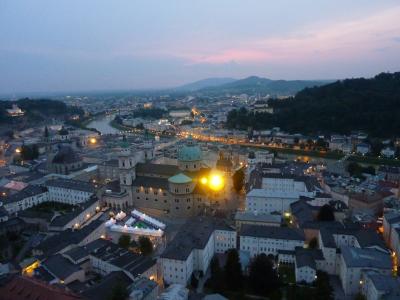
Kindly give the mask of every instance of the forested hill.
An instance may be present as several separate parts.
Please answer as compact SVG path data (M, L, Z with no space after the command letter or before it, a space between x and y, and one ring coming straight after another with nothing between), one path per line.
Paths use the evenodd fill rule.
M75 114L78 115L83 115L83 110L79 108L75 107L67 106L64 102L56 100L44 99L33 99L25 98L15 101L0 101L0 124L5 124L9 125L13 123L19 124L28 122L38 122L43 121L50 118L65 119ZM24 111L24 116L18 117L12 117L7 114L7 109L12 108L13 103L14 104Z
M395 73L382 73L370 79L348 79L317 87L303 89L295 97L284 101L274 100L270 102L276 111L273 115L267 114L254 114L244 109L232 111L228 114L227 127L246 129L250 127L257 129L266 129L277 126L287 131L307 134L328 133L349 133L354 130L362 130L376 137L387 137L400 136L400 72Z
M251 95L255 94L259 94L266 95L264 94L277 95L293 95L306 87L319 86L327 83L327 81L318 81L296 80L273 80L265 78L255 76L251 76L246 78L220 85L211 87L205 87L197 92L210 95L235 94L241 94L243 93Z

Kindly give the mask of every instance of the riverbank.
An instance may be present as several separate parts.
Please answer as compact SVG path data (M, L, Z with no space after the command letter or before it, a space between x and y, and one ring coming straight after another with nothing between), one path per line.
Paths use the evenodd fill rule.
M278 153L286 154L290 154L304 157L305 156L316 158L326 159L330 159L339 160L345 157L345 154L336 152L321 152L317 151L296 149L280 148L264 146L259 147L254 145L251 145L248 147L263 148L272 152L274 151ZM381 158L376 157L364 156L354 154L347 158L347 162L354 162L369 165L384 165L395 166L400 167L400 160L395 159Z

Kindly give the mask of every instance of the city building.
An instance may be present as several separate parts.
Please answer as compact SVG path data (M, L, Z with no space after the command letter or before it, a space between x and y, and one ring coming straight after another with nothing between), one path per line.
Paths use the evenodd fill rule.
M74 300L83 299L80 296L70 292L60 287L53 285L48 284L40 280L33 278L25 276L14 276L4 284L5 285L0 286L0 297L4 299L46 299L69 300Z
M321 269L321 268L324 263L324 258L321 249L308 249L297 247L295 250L295 276L296 282L301 283L305 283L309 284L313 282L317 279L317 270Z
M278 215L266 214L261 214L248 211L237 211L234 218L235 220L236 230L240 231L241 226L245 224L256 225L271 226L275 226L279 227L281 225L282 221L282 216Z
M55 155L50 152L47 159L47 166L48 172L66 175L70 174L71 172L75 172L83 168L84 166L83 162L80 156L73 150L71 146L61 146Z
M400 279L391 275L384 275L377 272L371 271L363 272L361 281L362 283L361 293L366 297L366 300L397 299L400 299Z
M120 154L119 161L121 191L126 191L131 198L126 205L134 205L140 208L150 208L162 210L172 215L181 216L191 216L202 212L209 203L210 198L216 199L223 194L224 189L223 182L221 182L221 190L217 190L209 188L209 183L212 183L211 178L211 169L204 165L202 158L202 153L200 147L190 138L179 148L178 153L177 165L155 164L147 161L155 156L152 154L144 155L137 151L134 155L130 150ZM149 148L147 151L153 153L153 148ZM222 180L219 176L217 179ZM127 206L121 205L122 208Z
M93 195L87 202L81 203L76 206L71 212L60 215L52 219L48 227L49 231L63 231L70 228L78 228L82 226L87 222L90 222L92 217L98 212L100 211L100 206L98 198Z
M365 249L343 246L340 253L340 266L339 275L345 295L354 295L362 291L363 277L362 275L364 271L374 271L380 274L390 276L392 272L392 263L390 255L374 249Z
M54 179L46 181L45 185L48 190L48 200L51 201L69 204L74 205L81 203L87 202L95 193L95 187L92 183L81 181L69 179Z
M44 202L48 201L48 189L43 187L34 185L27 185L26 187L18 191L7 190L3 190L3 191L0 197L0 201L5 209L9 214L14 214L18 212L34 206Z
M112 273L110 272L122 271L133 280L141 276L154 280L158 279L157 265L156 260L127 250L110 241L103 239L99 239L91 242L85 247L89 253L90 264L92 269L103 276Z
M185 286L187 285L177 284L171 284L168 288L164 290L164 292L160 295L158 299L161 300L187 300L189 296L189 291Z
M304 242L305 240L304 233L299 229L285 227L250 225L244 224L239 232L240 238L240 250L249 252L251 257L262 253L269 255L277 256L280 250L291 251L293 256L296 247L304 247Z
M205 273L209 266L211 259L215 253L223 253L228 250L236 247L236 231L228 226L222 221L214 218L202 217L196 217L188 220L174 238L166 247L160 258L163 273L164 281L169 284L177 283L186 286L193 272L198 271Z

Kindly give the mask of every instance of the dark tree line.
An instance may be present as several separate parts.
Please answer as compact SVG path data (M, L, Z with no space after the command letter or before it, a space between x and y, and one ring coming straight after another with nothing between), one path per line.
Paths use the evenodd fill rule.
M76 115L83 116L84 112L81 108L77 107L69 106L62 101L47 99L33 99L26 98L15 101L0 101L0 123L6 123L11 122L15 119L7 114L7 109L11 108L13 104L17 105L21 109L23 110L25 114L23 118L28 119L28 121L40 121L50 117L55 117L62 118L67 117L72 115Z
M230 249L227 253L227 258L225 266L222 269L218 259L215 255L212 259L210 264L211 276L206 282L206 286L216 292L231 291L242 292L266 296L279 288L280 284L276 269L274 268L273 263L264 253L255 257L254 257L249 266L249 271L248 276L245 276L242 271L242 267L240 262L239 255L236 249Z
M155 119L159 119L163 117L163 116L167 111L163 109L157 108L139 108L141 109L136 109L133 113L133 117L150 118Z
M297 93L295 97L285 100L273 100L269 102L274 109L275 114L261 113L255 114L243 108L229 112L226 125L230 128L247 129L251 127L255 129L267 129L277 126L289 132L295 133L314 134L323 133L327 134L334 133L347 134L354 130L362 130L375 137L393 137L398 135L398 128L400 128L400 71L396 73L382 73L371 79L350 79L339 81L319 87L307 88Z

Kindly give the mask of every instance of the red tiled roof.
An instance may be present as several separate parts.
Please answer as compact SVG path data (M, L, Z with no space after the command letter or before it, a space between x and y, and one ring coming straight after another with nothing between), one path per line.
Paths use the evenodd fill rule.
M0 300L43 300L73 300L82 299L81 297L63 290L60 288L48 284L35 279L23 276L15 276L8 282L3 286L0 287Z

